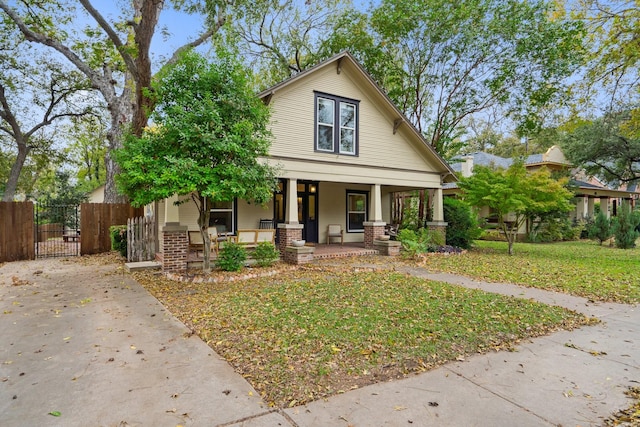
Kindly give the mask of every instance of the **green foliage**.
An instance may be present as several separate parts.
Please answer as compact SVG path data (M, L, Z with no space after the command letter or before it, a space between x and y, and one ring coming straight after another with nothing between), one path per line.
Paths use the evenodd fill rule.
M156 108L151 117L155 126L146 129L140 138L130 133L126 138L123 149L116 152L115 157L123 172L117 177L120 190L128 195L133 205L138 206L170 197L175 194L182 196L189 195L198 208L199 214L198 223L201 228L209 225L209 202L228 202L237 198L262 204L270 200L276 185L276 169L258 159L268 156L271 135L268 129L270 111L267 106L255 96L249 82L249 76L236 57L220 50L217 62L209 63L194 51L188 51L173 65L162 70L154 83ZM209 269L209 252L205 250L204 271Z
M405 228L401 228L398 233L397 240L401 242L403 251L403 255L409 258L413 258L422 253L437 251L438 247L443 246L445 242L442 234L425 228L422 228L417 231Z
M240 271L242 268L247 258L247 254L246 249L241 245L233 242L229 242L224 244L223 248L219 252L218 257L216 260L216 266L225 271Z
M127 225L116 225L110 227L109 230L112 250L118 251L122 256L126 258L128 253L127 244Z
M640 212L636 211L632 211L628 204L624 203L620 207L617 215L613 221L613 230L615 238L616 247L623 249L635 248L636 244L636 241L640 235L637 228L640 223Z
M252 254L253 258L256 260L256 264L261 267L268 267L272 265L279 260L280 256L279 252L276 248L274 244L270 242L259 242L256 247Z
M567 133L561 141L562 148L568 160L574 164L582 167L589 174L601 177L608 182L631 182L640 179L640 170L637 165L640 160L640 133L633 123L631 114L628 110L608 114L603 117L590 121L577 121Z
M589 224L587 231L588 238L590 239L599 241L600 245L605 241L612 237L613 233L613 228L610 220L604 212L598 212L593 223Z
M575 17L581 19L586 23L592 41L588 65L583 79L577 82L575 91L579 96L578 100L583 111L592 106L606 102L608 107L627 102L631 100L637 102L639 93L637 84L639 76L640 54L638 42L640 23L640 8L637 1L625 0L588 0L575 3L579 6ZM599 96L592 96L595 92Z
M416 197L412 197L408 198L405 198L402 213L402 222L400 228L410 230L416 232L423 228L424 224L420 217L419 212L419 205L418 201Z
M518 246L520 262L515 263L504 251L504 242L479 241L464 256L448 257L434 257L430 260L429 269L461 274L482 280L499 283L510 283L567 293L599 301L612 301L630 304L640 304L640 248L624 250L607 246L601 246L594 242L584 240L541 245L521 242Z
M258 161L259 157L268 155L270 134L267 128L269 121L269 109L256 97L248 83L247 71L229 54L223 52L217 62L211 64L194 52L186 52L176 64L163 70L154 83L157 106L151 117L156 125L147 129L141 137L128 135L123 148L115 154L123 172L118 177L119 188L127 194L136 207L177 194L186 195L194 192L213 201L231 201L236 198L263 203L270 199L275 185L275 172L273 168Z
M583 221L574 222L564 213L561 215L545 218L545 220L537 223L534 227L532 231L528 233L528 241L536 243L544 243L576 240L580 239L582 233L585 226Z
M475 166L473 175L460 181L459 185L463 192L464 200L472 206L479 208L485 206L489 207L497 215L499 226L507 241L509 254L513 254L513 243L515 242L516 234L527 218L533 218L557 214L570 211L572 207L570 201L574 195L564 187L565 180L554 180L547 169L543 168L531 173L527 172L522 162L515 162L507 169L495 169L483 166Z
M445 197L443 201L444 217L444 221L448 223L446 234L446 244L465 249L470 248L474 240L480 237L482 230L479 226L477 216L465 202L451 197Z
M562 96L562 81L580 65L584 52L582 22L553 15L554 3L541 1L523 2L508 2L492 0L453 2L446 0L382 0L371 9L370 17L356 16L352 25L346 18L340 27L330 32L319 56L324 58L345 49L354 53L414 125L443 157L448 158L461 148L460 136L464 120L475 113L496 106L504 107L518 124L521 134L534 133L539 127L538 115L542 109Z

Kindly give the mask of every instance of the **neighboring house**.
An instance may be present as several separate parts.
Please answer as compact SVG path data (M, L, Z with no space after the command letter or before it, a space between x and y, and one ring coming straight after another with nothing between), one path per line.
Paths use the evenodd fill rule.
M303 239L310 243L322 244L327 242L326 232L328 224L339 224L344 229L344 243L364 243L365 247L372 247L373 237L384 233L384 226L392 220L392 202L397 194L417 190L427 190L432 217L429 227L444 230L442 199L442 184L456 180L455 173L424 139L354 58L345 51L258 94L271 109L271 129L273 136L268 162L280 167L279 191L275 193L272 201L263 207L240 200L228 203L216 203L211 210L211 225L223 232L235 232L240 229L257 229L262 219L272 220L278 231L278 240L281 251L295 239ZM197 230L197 210L192 202L175 205L176 197L158 203L159 233L165 232L165 242L172 241L171 233L185 234L184 229Z
M103 203L104 199L104 195L105 185L101 185L89 193L87 202L90 203Z
M575 210L570 213L572 219L585 219L594 217L594 203L600 203L601 210L605 211L609 216L616 215L617 207L623 202L627 202L634 206L640 196L636 186L632 186L613 189L608 187L594 177L587 177L582 170L572 169L569 186L575 191ZM493 166L507 169L513 162L514 158L505 158L482 152L476 152L459 158L460 162L452 163L451 167L464 178L472 175L474 165ZM569 170L573 167L567 160L558 146L553 146L544 153L531 155L524 159L524 164L527 170L534 171L542 167L546 167L551 171L564 171ZM455 196L461 192L455 183L449 183L444 186L444 196ZM482 207L479 212L480 217L491 219L491 213L487 207ZM524 227L519 232L524 233Z

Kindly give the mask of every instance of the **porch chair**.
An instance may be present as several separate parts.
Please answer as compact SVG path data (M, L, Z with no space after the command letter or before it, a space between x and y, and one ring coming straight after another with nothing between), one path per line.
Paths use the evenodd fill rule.
M189 251L195 251L197 256L200 251L204 252L204 242L200 231L188 231L188 235L189 243L188 245Z
M274 227L274 223L273 219L260 219L259 225L259 229L273 229Z
M340 244L343 245L344 237L344 230L343 230L341 225L339 224L329 224L327 227L327 244L331 244L331 238L337 238L339 237L341 241Z
M225 242L228 240L226 235L222 235L218 234L218 228L214 226L208 228L208 232L210 237L211 247L215 252L217 256L218 252L219 253L220 246L220 242Z

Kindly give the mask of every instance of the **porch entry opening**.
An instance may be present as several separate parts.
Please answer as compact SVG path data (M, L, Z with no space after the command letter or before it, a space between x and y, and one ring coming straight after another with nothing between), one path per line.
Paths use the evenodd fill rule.
M298 219L299 223L304 225L302 232L302 238L310 243L318 243L318 191L319 187L318 182L306 181L300 181L297 183L298 209Z

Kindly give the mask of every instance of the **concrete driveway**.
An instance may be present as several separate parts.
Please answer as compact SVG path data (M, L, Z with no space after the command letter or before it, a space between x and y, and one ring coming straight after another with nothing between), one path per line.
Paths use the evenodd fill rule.
M203 342L170 314L136 282L115 267L82 263L77 259L71 262L52 260L6 263L0 269L0 424L4 427L21 426L208 426L229 423L269 412L253 388Z

